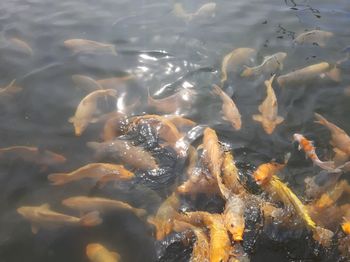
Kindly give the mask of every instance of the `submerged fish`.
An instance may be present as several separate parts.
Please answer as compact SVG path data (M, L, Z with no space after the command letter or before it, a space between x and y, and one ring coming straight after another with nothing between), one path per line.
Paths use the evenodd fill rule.
M224 211L223 216L225 225L227 229L232 235L234 241L242 241L243 239L243 235L245 227L245 221L244 217L245 209L245 205L244 201L241 196L233 194L231 194L231 195L227 200Z
M98 243L91 243L86 246L86 254L87 256L91 262L119 262L120 260L120 256L118 253L109 251L102 245Z
M80 211L81 212L97 211L101 212L106 212L114 210L126 210L130 211L136 215L142 217L146 215L146 210L133 207L127 203L121 201L110 199L98 197L75 196L77 197L71 197L64 200L62 202L63 205Z
M24 89L23 88L16 85L15 82L16 81L15 79L9 83L6 87L0 88L0 97L4 96L8 97L20 92Z
M249 64L251 61L256 55L256 50L251 48L236 48L224 57L222 62L221 69L221 83L223 83L227 80L229 71L230 72L238 73L242 70L243 66Z
M204 19L212 17L216 16L215 15L216 3L212 2L210 2L201 6L196 12L192 13L186 12L181 3L174 3L174 5L173 12L175 16L182 19L187 22L191 21L195 19Z
M125 132L124 128L123 128L127 121L126 119L126 115L124 113L118 112L114 112L110 114L109 114L103 128L103 132L102 137L104 141L110 141L121 135Z
M67 215L55 212L50 210L50 206L48 204L44 204L39 206L24 206L17 209L18 213L31 222L32 233L36 234L40 228L53 228L63 226L73 225L94 226L99 225L102 221L100 217L98 212L91 212L80 218Z
M306 83L331 72L330 70L330 66L327 62L323 62L316 64L312 65L299 69L287 74L279 76L277 80L280 86L286 86L292 84ZM335 77L334 80L338 81L340 77Z
M154 108L158 111L164 113L170 114L171 113L176 113L179 109L188 108L193 102L193 97L196 93L192 90L183 88L179 91L167 97L159 99L155 99L151 96L149 92L148 93L148 104L149 106Z
M295 43L300 44L315 44L322 47L325 47L328 41L334 34L331 32L329 32L321 30L313 30L306 32L302 33L295 38L294 41Z
M299 143L299 147L298 145L299 150L303 149L307 157L311 159L313 163L323 169L330 171L336 171L335 166L333 161L330 161L324 162L319 159L316 153L315 148L312 141L307 140L303 135L299 134L294 134L293 137L294 141L296 141Z
M34 55L33 54L33 51L29 44L23 40L22 40L18 38L10 38L9 41L11 44L11 46L13 46L21 51L26 54L30 56Z
M11 146L13 147L0 148L0 159L5 159L9 161L17 159L21 159L24 161L40 165L47 166L61 164L65 162L66 158L61 155L48 150L43 150L39 148L35 147L21 146Z
M223 159L223 152L220 145L218 137L215 131L216 130L214 130L210 128L206 128L204 131L203 141L204 155L205 161L213 177L217 179L217 180L221 179L221 170Z
M196 122L193 121L189 119L179 115L164 115L164 117L168 119L176 126L178 130L189 128L194 128L192 127L196 126Z
M158 165L153 157L151 153L145 150L141 147L132 145L132 143L128 141L117 139L100 143L96 142L88 142L87 146L92 149L96 152L96 158L102 158L107 156L117 158L121 160L122 162L134 167L139 168L145 170L158 168Z
M235 194L244 194L246 191L242 184L240 183L239 178L238 170L234 162L233 154L230 152L225 152L224 154L222 168L223 182L230 191L231 192Z
M318 123L326 127L331 133L331 139L330 143L335 149L336 154L337 150L342 151L337 153L345 153L349 158L350 156L350 138L348 134L345 131L334 124L330 122L321 115L317 113L315 113L316 123Z
M221 99L223 104L222 103L222 107L223 119L231 123L232 127L236 130L240 130L242 125L241 120L241 116L239 111L236 105L232 99L218 86L214 84L213 88L213 92L218 95Z
M116 91L112 89L107 89L105 90L97 90L90 93L82 99L77 108L74 116L69 119L69 123L73 123L75 131L75 136L80 136L90 123L93 123L99 120L95 117L98 113L97 103L98 99L102 97L109 96L116 97Z
M76 75L72 75L72 79L76 86L82 89L86 90L90 92L97 90L104 89L115 89L117 88L126 81L132 79L133 77L132 75L128 75L120 77L115 77L97 80L94 79L88 76L84 75L74 74Z
M117 181L122 181L129 180L134 178L134 174L126 169L125 169L123 165L118 165L106 163L90 163L78 169L68 173L59 173L49 174L48 178L52 185L61 185L86 178L93 178L99 180L106 176L108 176L110 180L112 178Z
M114 55L118 54L116 52L115 46L113 44L109 44L83 39L70 39L65 41L64 42L64 46L70 49L71 49L74 54L83 53L105 53Z
M285 167L285 163L283 164L282 164L275 162L269 162L271 163L266 163L259 165L259 167L254 171L253 176L253 177L255 181L258 185L263 185L269 183L270 179L274 176L281 170Z
M272 87L272 83L274 79L275 75L273 75L270 79L270 80L264 82L266 87L267 93L267 95L265 99L262 103L258 108L261 114L262 115L253 115L253 120L257 121L261 123L264 129L267 134L272 134L277 125L278 125L284 121L284 117L278 116L278 108L277 99L274 91Z
M258 66L254 67L250 67L246 66L246 69L242 72L241 76L244 77L256 76L261 74L266 75L274 74L278 70L282 70L283 68L283 62L287 56L287 53L282 52L278 52L270 56L265 56L263 62Z
M179 206L180 206L180 201L178 197L174 192L173 194L168 197L161 205L158 210L155 216L149 216L147 220L148 222L156 227L156 239L158 240L162 240L162 239L173 231L174 223L174 219L176 218Z

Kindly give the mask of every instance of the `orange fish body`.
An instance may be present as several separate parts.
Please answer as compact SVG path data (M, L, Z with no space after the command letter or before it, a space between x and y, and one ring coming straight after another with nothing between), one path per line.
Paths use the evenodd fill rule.
M86 254L87 256L91 262L118 262L120 261L120 257L118 253L114 252L111 252L106 248L102 245L98 243L91 243L86 246Z
M273 176L277 174L280 170L284 168L285 164L281 164L274 162L270 162L272 163L267 163L261 164L253 174L253 176L257 184L262 185L267 184Z
M112 179L122 181L129 180L134 178L134 174L126 169L121 165L112 164L106 163L91 163L69 173L60 173L50 174L47 178L51 181L52 185L61 185L75 181L85 178L93 178L99 180L108 175L111 181Z
M214 130L210 128L206 128L204 131L203 142L205 161L206 162L211 173L215 178L218 178L221 174L221 169L223 158L223 152L220 146L219 140L215 130Z

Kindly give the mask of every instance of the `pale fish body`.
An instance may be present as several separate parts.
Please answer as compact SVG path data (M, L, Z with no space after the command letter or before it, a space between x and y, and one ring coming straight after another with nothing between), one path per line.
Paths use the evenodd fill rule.
M269 75L283 69L283 62L287 56L287 53L282 52L278 52L270 56L266 56L263 61L261 65L254 67L246 67L246 69L242 72L241 76L244 77L255 76L263 74L264 75Z
M236 105L232 99L219 87L216 85L213 86L214 93L218 95L221 99L223 104L222 105L222 112L224 116L223 119L230 122L232 126L235 130L240 130L242 125L241 120L241 116L239 111Z
M96 226L102 222L99 216L99 212L91 212L80 218L71 216L56 212L50 210L49 204L44 204L40 206L24 206L17 209L17 212L21 215L26 219L30 221L32 225L32 232L37 233L40 227L53 228L63 226L75 225L92 226Z
M97 104L98 99L102 97L109 96L115 97L116 95L116 91L112 89L108 89L104 90L97 90L92 92L83 98L79 104L77 108L74 117L69 118L69 122L73 123L75 131L75 136L80 136L90 123L96 122L98 120L95 117L98 111Z
M302 33L295 38L294 42L298 44L316 44L322 47L324 47L328 41L334 34L331 32L329 32L321 30L314 30L310 31Z
M168 197L160 206L155 216L151 216L147 218L148 222L156 227L156 239L158 240L162 240L162 239L173 231L174 224L174 220L177 214L179 206L180 206L180 201L178 197L174 192L173 194Z
M89 92L94 92L92 91L100 90L104 89L97 81L92 78L88 76L84 75L74 74L76 75L72 75L72 79L76 87L80 88Z
M234 241L242 241L243 239L243 235L245 227L244 213L245 211L245 204L240 195L231 194L226 203L224 212L223 216L225 225L229 232L232 234Z
M285 86L292 83L305 83L309 81L311 81L321 76L321 74L325 73L330 70L328 69L330 68L329 64L325 62L323 62L316 64L312 65L299 69L287 74L280 76L276 79L280 86Z
M260 122L261 122L264 129L267 134L272 134L277 125L283 122L284 118L280 116L278 116L278 108L277 99L274 91L272 87L272 83L274 79L275 75L273 75L270 79L270 80L264 82L266 87L267 93L267 95L265 99L259 107L259 111L262 115L253 115L253 120Z
M29 44L23 40L22 40L18 38L11 38L10 37L9 42L24 53L30 56L34 55L33 54L33 51Z
M212 2L210 2L203 5L199 8L198 8L196 12L192 13L190 13L186 11L181 3L174 3L174 5L173 12L175 16L182 19L187 22L197 19L205 19L216 16L215 15L216 5L216 3Z
M57 173L51 174L47 177L51 181L52 185L61 185L86 178L91 178L99 180L106 176L113 176L117 180L123 181L132 179L134 176L134 174L126 169L125 169L123 165L119 165L106 163L90 163L78 169L68 173Z
M73 209L75 209L81 212L97 211L101 212L106 212L114 210L127 210L131 212L140 217L144 216L147 212L143 209L135 208L127 203L120 201L106 198L96 197L77 196L75 197L71 197L66 199L62 201L62 204Z
M205 161L208 166L211 173L217 180L221 175L221 169L223 158L223 152L220 145L218 137L215 131L216 130L214 130L210 128L206 128L204 131L203 142Z
M172 113L176 113L179 109L185 108L189 108L192 103L193 103L193 99L195 94L195 92L189 89L184 88L179 91L167 97L159 99L154 99L148 92L148 105L151 107L155 108L157 111L168 114Z
M241 70L243 66L249 64L253 59L256 55L256 50L251 48L237 48L232 51L224 57L222 62L221 69L221 81L222 83L226 81L228 76L228 73L231 72L237 73Z
M318 123L326 127L331 133L331 145L337 149L345 153L350 157L350 138L348 134L345 131L334 124L330 122L321 115L317 113L315 113L315 118L317 119L316 123Z
M109 54L116 55L116 53L115 46L111 44L102 43L90 40L82 39L71 39L64 41L64 46L70 49L71 49L74 54L81 53L105 53Z
M120 256L118 253L109 251L107 248L102 245L98 243L91 243L86 246L86 254L90 261L93 262L119 262L120 260Z
M131 142L117 139L100 143L96 142L88 142L87 146L95 151L98 158L102 158L106 156L113 157L120 159L122 162L134 167L139 168L145 170L158 168L158 165L153 157L150 152L146 151L141 147L132 145Z
M239 178L238 170L234 162L233 154L229 152L225 152L224 155L223 162L222 166L223 180L224 183L231 192L235 194L242 194L246 192L246 191L242 184L240 183Z
M12 80L7 86L0 89L0 97L4 96L9 97L7 96L11 96L17 93L22 91L23 89L15 84L15 80Z

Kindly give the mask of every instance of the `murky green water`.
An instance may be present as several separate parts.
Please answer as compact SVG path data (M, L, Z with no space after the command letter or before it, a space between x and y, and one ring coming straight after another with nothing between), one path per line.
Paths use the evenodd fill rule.
M243 127L238 133L222 120L219 112L221 104L211 93L212 83L220 83L220 67L223 56L238 47L250 47L258 50L257 63L265 56L281 51L288 53L282 73L323 61L334 64L347 55L341 51L350 44L350 0L286 1L258 0L218 1L214 17L185 22L173 15L173 1L128 1L118 0L84 1L2 0L0 5L0 84L4 86L15 78L24 91L11 98L0 100L0 147L19 145L36 146L63 154L68 160L65 164L46 170L22 161L0 161L0 262L87 261L84 248L88 242L107 243L120 253L124 261L169 261L185 261L191 251L175 247L165 251L152 238L152 228L128 212L119 212L106 216L102 225L94 228L64 228L53 231L44 230L35 236L31 233L29 224L16 213L18 206L50 203L53 209L64 212L71 212L60 205L61 200L72 195L97 195L123 200L154 213L183 171L183 160L177 160L173 154L167 155L158 152L164 168L158 173L138 173L138 182L92 191L92 183L84 181L61 187L50 186L46 178L49 173L70 171L94 160L93 152L86 147L86 142L100 140L101 124L91 125L81 137L76 137L72 126L68 121L85 92L74 87L71 76L75 74L87 75L95 79L131 74L136 76L120 94L127 97L125 101L121 98L117 106L110 100L102 106L107 111L140 99L141 103L131 114L156 113L147 107L147 89L161 97L172 93L182 86L189 87L198 93L191 109L180 108L179 111L200 124L213 126L222 140L231 146L239 163L254 165L273 159L282 159L287 152L292 152L291 164L284 177L300 196L303 192L303 178L318 172L292 145L292 133L302 133L315 141L321 156L326 156L331 150L328 131L313 122L313 112L319 112L350 133L350 97L344 95L343 89L350 85L350 62L341 63L342 79L340 83L324 82L287 88L275 87L279 105L279 114L286 119L271 136L267 135L258 123L250 119L265 96L264 77L245 79L238 77L230 77L224 88L233 98L241 112ZM320 253L315 255L304 240L303 232L285 236L280 231L257 239L257 244L251 248L251 261L337 261L337 257L328 257ZM116 45L118 55L98 54L73 55L62 43L69 38L83 38ZM293 45L294 36L311 29L322 29L336 34L326 47ZM13 46L9 40L12 36L24 40L33 48L33 56L28 56ZM196 10L206 1L182 1L187 10ZM213 210L222 203L207 199L197 205Z

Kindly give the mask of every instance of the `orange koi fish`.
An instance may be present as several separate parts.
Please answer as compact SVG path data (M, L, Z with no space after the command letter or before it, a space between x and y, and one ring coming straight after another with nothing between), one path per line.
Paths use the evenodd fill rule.
M109 251L109 250L102 245L98 243L91 243L86 246L86 254L90 261L93 262L119 262L120 260L120 256L118 253Z

